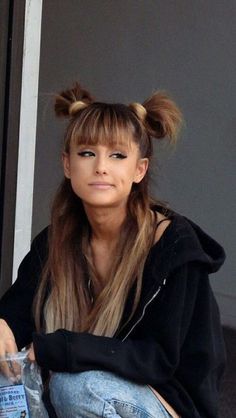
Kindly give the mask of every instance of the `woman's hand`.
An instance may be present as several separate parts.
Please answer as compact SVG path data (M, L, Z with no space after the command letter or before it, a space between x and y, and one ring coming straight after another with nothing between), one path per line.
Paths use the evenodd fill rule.
M35 355L34 350L33 343L32 343L29 350L28 357L29 361L34 362L35 362Z
M0 319L0 360L8 355L15 354L19 351L18 350L15 340L15 338L12 331L4 319ZM17 362L13 361L0 361L0 372L6 376L7 377L12 379L19 378L20 372L21 372L20 367L20 366Z

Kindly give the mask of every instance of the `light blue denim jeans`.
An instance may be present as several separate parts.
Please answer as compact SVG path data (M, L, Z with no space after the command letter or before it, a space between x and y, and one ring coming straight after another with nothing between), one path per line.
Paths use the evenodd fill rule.
M134 383L117 376L110 372L98 371L89 371L77 374L61 373L56 373L52 374L49 385L50 391L50 398L56 412L58 418L93 418L97 417L110 418L170 418L169 414L148 386Z

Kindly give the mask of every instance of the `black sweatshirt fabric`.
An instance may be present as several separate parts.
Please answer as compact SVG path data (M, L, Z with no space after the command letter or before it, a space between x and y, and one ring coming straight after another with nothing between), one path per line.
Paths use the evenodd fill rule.
M106 370L136 382L153 386L170 404L182 418L218 418L218 402L220 382L225 364L225 351L218 307L209 282L209 274L218 271L225 259L224 250L219 244L191 220L169 209L157 205L154 209L159 211L172 220L157 243L151 248L145 264L140 302L132 319L125 324L132 306L132 291L127 300L123 317L119 329L113 338L97 336L87 333L78 333L60 329L50 334L36 333L32 313L32 302L48 252L48 227L33 240L30 252L26 255L19 268L17 280L0 301L0 317L6 320L13 332L19 349L33 340L37 362L42 367L53 371L75 373L91 370Z

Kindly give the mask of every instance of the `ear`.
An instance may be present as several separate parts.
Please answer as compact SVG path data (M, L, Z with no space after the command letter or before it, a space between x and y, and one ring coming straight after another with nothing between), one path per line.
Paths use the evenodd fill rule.
M140 183L144 177L148 169L149 163L149 159L147 158L142 158L138 160L136 169L136 173L134 179L134 183Z
M63 152L62 155L62 161L64 170L64 174L66 178L70 179L70 161L69 154L65 152Z

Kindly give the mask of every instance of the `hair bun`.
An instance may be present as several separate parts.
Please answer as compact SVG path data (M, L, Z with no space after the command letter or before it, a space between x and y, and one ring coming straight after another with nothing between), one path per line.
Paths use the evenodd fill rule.
M143 122L145 121L147 115L147 111L145 107L140 103L136 102L129 104L129 108L134 111L138 118Z
M86 103L82 101L76 101L72 103L69 107L69 114L73 116L74 115L80 110L81 110L88 106L88 103Z
M73 116L80 110L84 108L90 104L94 102L94 99L87 90L83 89L77 81L72 88L62 91L55 96L55 103L54 107L56 115L59 117L66 117Z
M143 104L147 112L147 116L145 122L146 129L149 135L155 138L163 138L167 137L174 141L177 136L178 132L182 122L182 114L180 110L175 103L167 94L163 92L157 91L151 97L146 100Z

